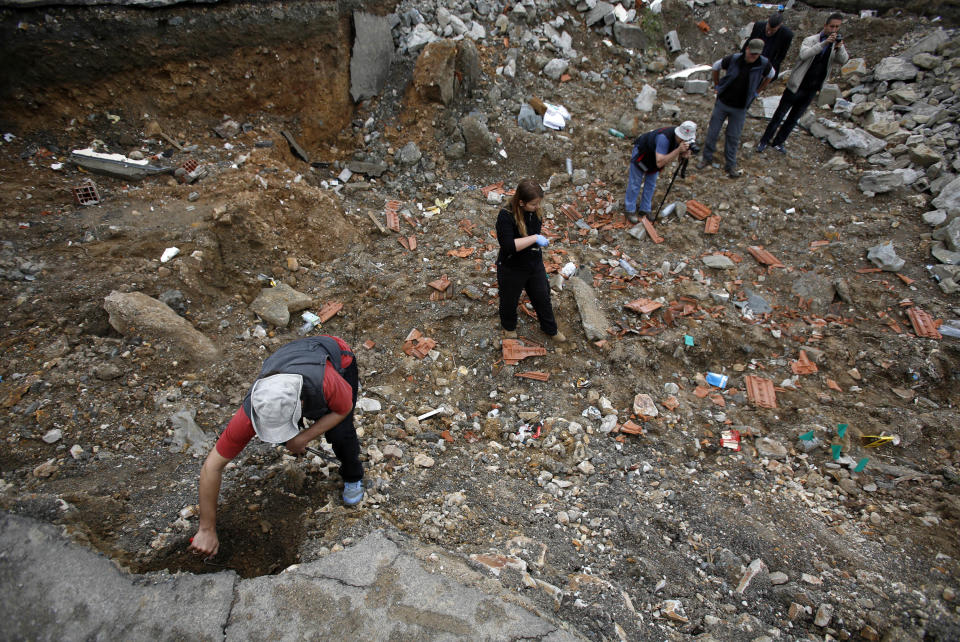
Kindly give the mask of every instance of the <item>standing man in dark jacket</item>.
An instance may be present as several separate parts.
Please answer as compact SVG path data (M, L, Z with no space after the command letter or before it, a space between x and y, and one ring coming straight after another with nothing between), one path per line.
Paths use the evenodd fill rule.
M761 55L764 45L761 39L753 39L748 42L746 54L732 54L714 62L712 74L717 97L709 125L702 156L697 165L698 170L707 167L712 161L722 125L727 121L725 140L725 171L730 178L737 178L740 174L737 168L737 154L747 110L759 92L763 91L776 75L769 61ZM721 80L719 76L721 69L727 71Z
M839 33L843 15L834 12L828 18L821 33L815 34L804 39L801 45L798 63L791 73L785 91L771 120L756 147L757 153L761 152L769 145L786 155L785 142L802 115L819 92L830 73L833 64L843 65L850 59Z
M765 21L754 21L751 34L743 46L742 53L746 53L748 41L755 39L763 40L764 46L761 55L769 60L774 69L776 75L780 74L782 62L790 48L794 35L792 31L782 22L782 14L776 11Z
M283 443L292 454L302 454L310 442L323 434L340 462L340 472L345 483L343 496L344 504L355 505L363 499L363 474L358 437L353 422L353 412L358 390L358 371L355 358L346 342L338 337L320 335L293 341L282 346L264 362L260 374L205 461L201 470L199 484L199 527L189 546L190 551L209 556L216 555L220 545L216 530L217 505L223 471L230 460L237 456L255 435L261 440L270 443ZM304 416L311 425L303 430L300 424Z

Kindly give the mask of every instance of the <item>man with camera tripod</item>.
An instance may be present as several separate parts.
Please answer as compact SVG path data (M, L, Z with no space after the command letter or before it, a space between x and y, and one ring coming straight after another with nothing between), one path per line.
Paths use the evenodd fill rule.
M821 89L834 63L844 65L850 57L843 44L839 30L842 23L842 14L834 13L828 17L821 33L815 34L804 39L801 45L798 64L791 73L785 91L771 120L756 147L756 152L760 153L769 145L781 153L786 154L784 143L805 111Z
M638 224L637 204L638 196L640 214L653 221L651 213L653 197L660 170L678 158L689 159L691 145L696 137L696 124L691 121L685 121L676 127L665 127L645 133L636 139L632 151L624 203L625 217L630 224Z

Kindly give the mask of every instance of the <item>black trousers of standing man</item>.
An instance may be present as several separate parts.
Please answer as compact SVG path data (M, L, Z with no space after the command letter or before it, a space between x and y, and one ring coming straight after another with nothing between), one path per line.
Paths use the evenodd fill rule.
M537 315L541 329L549 336L557 335L558 328L552 309L549 284L542 261L531 268L512 268L497 264L497 273L499 296L499 314L502 328L509 331L515 330L517 326L517 308L522 292L526 291Z

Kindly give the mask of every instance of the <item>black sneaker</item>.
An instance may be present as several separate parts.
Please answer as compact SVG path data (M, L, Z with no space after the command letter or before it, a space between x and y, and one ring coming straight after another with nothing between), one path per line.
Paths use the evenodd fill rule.
M639 223L639 218L636 212L625 212L625 217L628 222L632 224L635 224Z
M784 144L775 144L771 146L774 148L772 149L774 149L782 154L786 155L787 152L786 152Z
M756 146L755 151L757 153L761 153L766 149L767 145L766 141L761 140Z
M703 169L707 167L710 163L702 158L697 162L696 167L698 169Z
M743 175L741 171L735 168L728 168L726 171L727 176L732 179L736 179Z

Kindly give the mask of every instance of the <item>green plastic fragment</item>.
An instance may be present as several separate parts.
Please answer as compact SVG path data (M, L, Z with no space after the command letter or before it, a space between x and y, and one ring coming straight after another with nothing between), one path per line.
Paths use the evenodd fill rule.
M832 460L837 460L840 458L842 450L842 445L838 444L831 445L832 455Z
M694 338L690 335L684 335L684 344L687 346L694 346Z
M848 424L843 423L845 424L838 424L838 426L837 433L840 438L843 438L848 428Z
M861 472L866 466L869 460L868 456L860 459L857 465L854 469L854 472Z
M798 439L805 441L810 441L814 439L815 434L813 430L812 430L808 432L800 435Z

